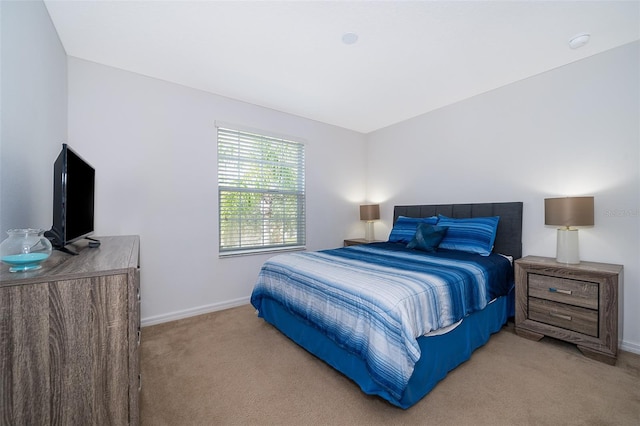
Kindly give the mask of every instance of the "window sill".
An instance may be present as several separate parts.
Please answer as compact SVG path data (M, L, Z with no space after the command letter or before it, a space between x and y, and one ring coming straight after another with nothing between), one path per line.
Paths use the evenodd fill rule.
M255 255L262 254L272 254L289 252L306 250L306 246L291 246L293 247L279 248L271 248L255 249L247 250L227 251L219 253L219 258L227 258L234 257Z

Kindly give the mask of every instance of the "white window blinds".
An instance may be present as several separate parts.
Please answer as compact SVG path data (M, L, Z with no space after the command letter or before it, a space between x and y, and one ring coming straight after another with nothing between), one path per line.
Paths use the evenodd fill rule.
M220 255L267 249L288 249L305 245L305 172L304 145L299 142L222 127L217 128L218 149L218 178Z

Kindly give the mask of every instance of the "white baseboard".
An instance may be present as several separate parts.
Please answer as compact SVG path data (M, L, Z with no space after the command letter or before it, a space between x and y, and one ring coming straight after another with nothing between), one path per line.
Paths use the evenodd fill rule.
M620 344L620 349L625 351L634 353L640 355L640 345L622 341L621 346Z
M144 318L141 319L141 325L144 327L182 319L190 317L240 306L245 305L250 303L250 296L214 304L201 306L180 311L176 311L165 314ZM629 352L640 354L640 345L622 341L620 344L620 349Z
M158 315L141 319L141 326L144 327L177 320L199 315L245 305L250 303L250 297L244 297L238 299L207 305L201 306L180 311L176 311L165 314Z

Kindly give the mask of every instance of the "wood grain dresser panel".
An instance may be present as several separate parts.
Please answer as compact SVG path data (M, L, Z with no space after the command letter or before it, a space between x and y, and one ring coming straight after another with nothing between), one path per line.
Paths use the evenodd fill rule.
M619 265L584 261L577 264L562 264L549 257L527 256L515 261L516 298L515 313L515 330L518 335L535 340L547 336L573 343L588 357L611 364L615 364L618 350L618 297L623 281L623 266Z
M536 321L595 337L598 337L598 312L593 310L583 308L541 299L529 298L529 318Z
M528 275L529 285L529 296L559 302L591 309L598 309L598 283L591 282L572 279L567 279L549 276L545 276L533 273Z
M139 238L135 236L121 237L102 237L100 248L88 248L86 244L75 247L77 257L55 251L40 270L23 273L10 273L4 264L0 270L0 393L0 424L15 425L114 425L139 424L139 332L140 328L139 253Z
M0 354L0 424L6 425L19 424L50 424L49 407L50 383L48 338L49 334L48 291L46 286L36 285L12 287L0 290ZM23 322L22 318L30 318Z

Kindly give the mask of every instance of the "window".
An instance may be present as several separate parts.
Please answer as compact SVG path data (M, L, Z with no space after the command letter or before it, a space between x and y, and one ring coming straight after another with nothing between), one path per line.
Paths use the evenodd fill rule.
M218 149L218 179L220 256L256 251L301 248L305 243L305 192L304 145L299 142L223 127L217 127Z

